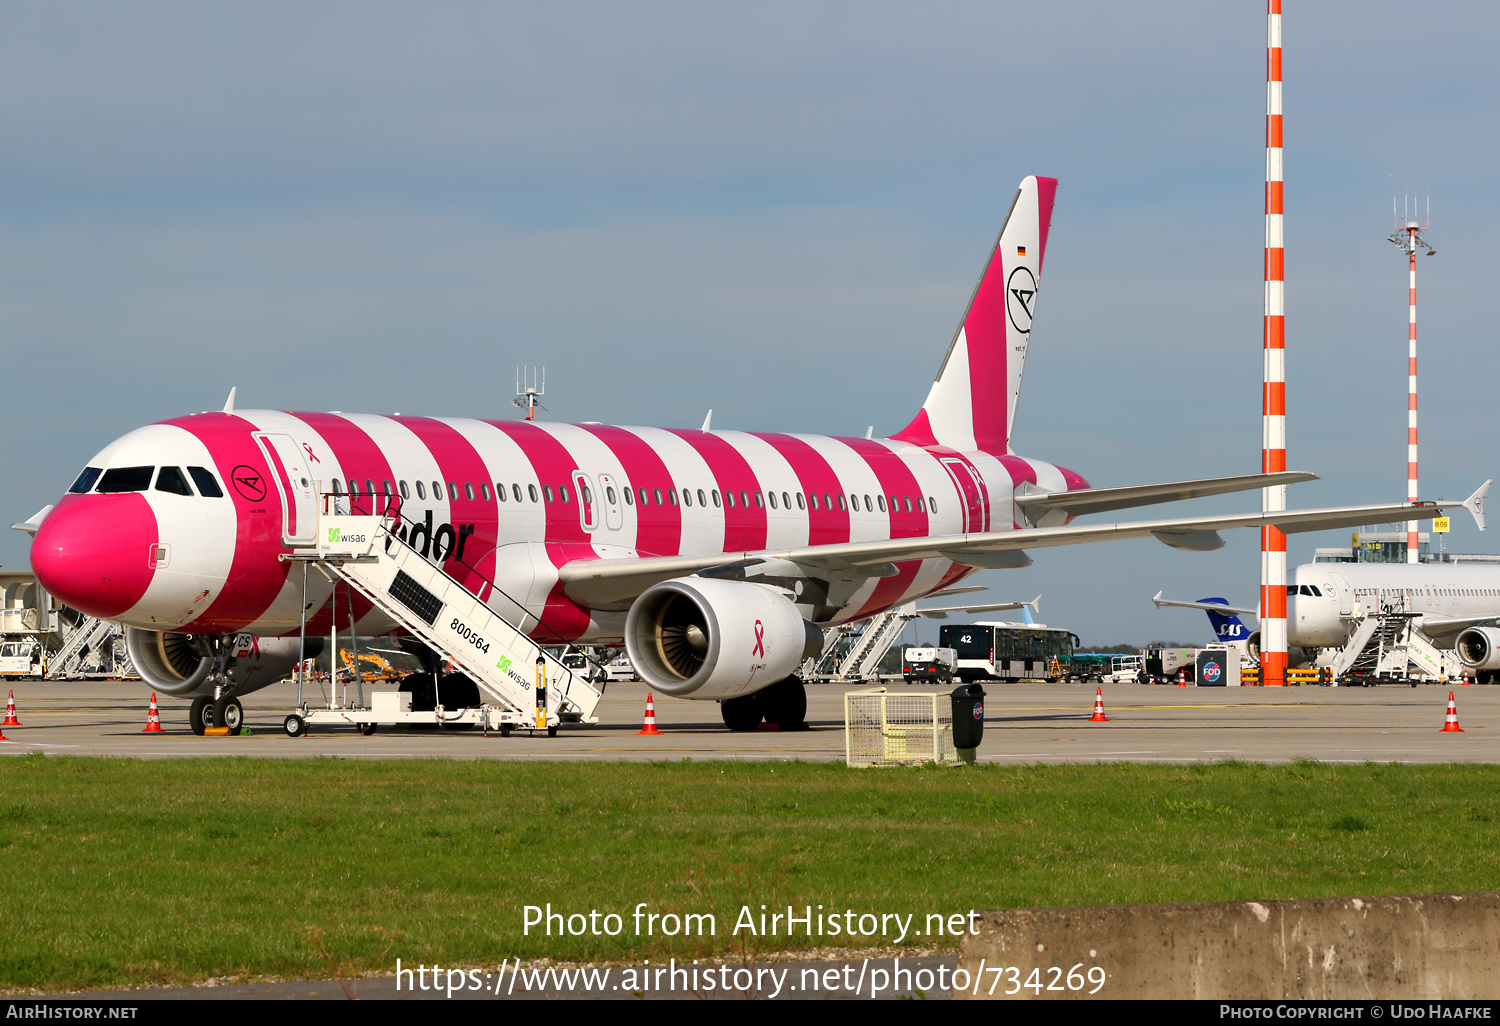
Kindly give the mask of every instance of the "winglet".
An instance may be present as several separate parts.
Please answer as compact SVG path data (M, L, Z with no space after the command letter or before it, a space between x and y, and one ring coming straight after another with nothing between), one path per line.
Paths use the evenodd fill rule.
M1485 530L1484 500L1493 480L1487 480L1463 503L1463 507L1470 512L1481 532Z
M1023 603L1023 605L1031 608L1035 615L1040 615L1039 606L1041 596L1040 594L1029 602Z
M222 411L223 413L230 414L234 414L234 405L237 387L232 387Z
M1163 590L1159 590L1152 600L1154 604L1158 609L1162 608L1163 604L1164 588Z
M700 430L706 432L711 431L711 424L713 411L711 408L707 414Z

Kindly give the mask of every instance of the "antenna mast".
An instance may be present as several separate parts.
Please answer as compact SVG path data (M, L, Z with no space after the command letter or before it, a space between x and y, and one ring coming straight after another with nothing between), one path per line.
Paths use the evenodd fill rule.
M539 398L545 393L545 367L542 366L538 377L538 368L530 368L529 377L526 368L518 367L516 374L516 396L512 402L515 406L526 410L525 421L534 421L535 408L548 409L539 402Z
M1428 216L1426 224L1419 225L1415 217L1415 205L1408 196L1406 204L1409 213L1403 225L1400 219L1395 219L1395 202L1393 196L1393 218L1396 230L1387 240L1408 256L1409 270L1408 439L1408 501L1414 505L1418 500L1418 427L1417 376L1416 265L1416 254L1422 248L1430 257L1436 252L1419 233L1430 228L1430 196L1428 200ZM1407 521L1407 564L1419 563L1418 521Z

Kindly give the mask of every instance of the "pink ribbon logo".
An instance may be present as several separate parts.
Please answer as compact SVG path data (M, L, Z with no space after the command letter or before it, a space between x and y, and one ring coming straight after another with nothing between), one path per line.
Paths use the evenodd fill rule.
M756 642L752 655L764 658L765 652L763 643L764 633L764 626L761 620L756 620L754 626Z

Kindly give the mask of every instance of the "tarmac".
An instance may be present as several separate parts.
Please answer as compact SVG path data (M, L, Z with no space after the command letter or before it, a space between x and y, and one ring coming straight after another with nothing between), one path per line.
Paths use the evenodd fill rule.
M980 762L1026 763L1285 761L1306 758L1327 762L1500 762L1500 686L1453 686L1463 733L1441 733L1450 686L1184 688L1153 685L1105 685L1106 724L1091 722L1095 685L988 682ZM660 736L639 736L647 689L642 683L611 684L606 691L597 725L563 725L556 737L425 729L381 729L367 738L351 728L317 728L301 739L286 737L281 724L296 702L295 684L286 681L243 698L248 737L196 737L187 726L187 701L158 695L164 734L143 734L150 691L138 682L18 682L13 685L21 727L5 727L0 755L82 755L144 758L267 757L674 760L843 760L843 696L849 686L808 685L808 730L732 734L721 723L718 704L654 696ZM892 692L936 691L897 683L888 686Z

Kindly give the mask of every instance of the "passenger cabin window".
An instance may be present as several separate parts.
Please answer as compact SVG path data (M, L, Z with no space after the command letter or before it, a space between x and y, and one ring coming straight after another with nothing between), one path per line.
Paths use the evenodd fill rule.
M78 494L87 493L98 479L102 472L100 468L86 467L69 489L70 493Z
M776 493L769 491L768 495L770 503L770 507L773 509L777 509L778 505Z
M755 502L757 508L763 508L762 501L762 493L758 490L754 492ZM744 492L741 492L742 499L744 496Z
M819 509L818 499L815 493L808 493L808 499L809 507L813 510ZM799 492L799 501L802 495Z
M663 499L661 490L659 489L653 489L653 493L656 505L663 505ZM642 495L643 503L645 500L645 490L642 489L643 494Z
M565 485L560 485L558 490L560 497L562 503L569 503L571 501L568 487Z
M726 508L735 508L735 498L733 492L726 490L724 494L724 504Z
M719 492L715 489L710 492L713 503L716 508L720 507L721 504Z
M480 488L482 501L489 502L491 497L488 483L482 483Z
M883 513L887 512L887 509L884 496L876 496L879 511Z
M928 506L928 512L933 514L937 513L935 499L929 495L927 502Z
M496 487L496 497L501 502L507 501L508 495L506 487L504 485L497 482Z
M451 501L457 501L458 497L458 493L456 485L451 480L448 484L448 493Z
M432 498L435 502L440 499L443 491L440 482L434 480L431 484L431 492Z
M627 487L622 489L622 492L626 505L633 505L633 492L631 488Z
M610 505L615 505L618 501L616 490L613 486L606 485L606 492L607 500Z
M399 480L399 490L403 500L411 498L407 482L404 480Z
M538 500L536 485L528 485L527 490L531 502L535 504ZM517 490L516 496L518 501L520 501L519 490L518 492L519 486L515 486Z
M796 498L798 509L801 510L805 509L804 498L803 493L796 493Z
M668 488L667 495L670 504L674 507L678 506L675 489Z
M682 491L683 505L687 507L692 507L692 496L690 490L685 487Z
M147 490L150 486L155 468L150 466L138 467L113 468L104 471L97 488L98 493L114 493L139 492Z
M554 501L552 489L550 485L543 485L543 492L546 502L550 504Z
M426 491L424 483L420 481L415 481L415 488L418 499L426 501Z
M466 482L464 485L465 496L468 501L474 501L474 490L471 482Z
M785 508L789 510L792 504L789 493L784 491L781 494L782 501ZM801 497L799 493L799 506L801 503Z
M185 496L189 496L193 494L185 476L180 468L175 466L164 466L158 471L155 490Z

